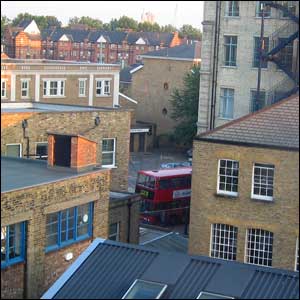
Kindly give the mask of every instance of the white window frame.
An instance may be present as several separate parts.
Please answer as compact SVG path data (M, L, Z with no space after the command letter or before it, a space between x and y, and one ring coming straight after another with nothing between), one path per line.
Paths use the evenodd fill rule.
M240 2L239 4L240 1L226 1L225 16L225 17L234 18L239 18L240 16L240 4L239 6ZM229 2L238 2L238 16L229 15L229 12L233 12L232 8L230 11L229 7L230 8L229 4L231 3Z
M67 97L65 95L66 79L64 78L46 78L48 79L43 79L43 98L63 98ZM50 86L51 82L57 82L57 94L55 95L50 95ZM46 89L46 93L45 95L45 90ZM45 88L45 84L46 84L46 88ZM63 90L63 94L62 92Z
M268 170L269 169L273 169L273 183L272 188L273 192L273 196L269 196L263 195L254 194L254 185L255 167L256 167L255 165L259 163L254 163L253 165L252 174L252 178L251 195L251 199L255 199L269 201L273 201L274 199L274 187L275 169L275 165L273 168L269 167L256 166L259 168L263 168ZM268 186L268 184L265 185ZM265 164L260 164L263 165ZM268 175L267 178L268 180ZM265 165L267 165L266 163Z
M298 236L296 242L296 246L295 261L295 271L298 272L299 272L299 238ZM298 265L298 270L297 268Z
M238 192L237 192L222 190L219 189L220 181L220 176L224 176L226 177L230 175L223 174L225 175L221 175L220 172L221 161L223 160L228 161L237 162L239 165L239 161L234 160L230 159L219 159L218 162L218 169L217 186L217 194L222 195L238 196ZM239 173L237 177L238 180L239 181ZM239 172L239 166L238 168L238 174ZM239 183L238 181L237 187L238 187ZM231 177L233 177L232 174Z
M234 103L235 89L232 88L222 87L220 89L220 94L219 113L219 117L220 119L229 120L233 120L234 118ZM230 91L228 90L232 90L233 91L232 102L232 116L224 115L223 112L225 105L228 106L229 100L232 98L228 95Z
M45 142L36 142L35 145L35 156L36 154L35 158L39 158L40 156L38 155L37 154L37 148L38 144L47 144L48 147L48 141L43 141ZM46 156L42 156L43 157L48 157L48 155Z
M247 228L246 232L245 241L245 248L244 259L244 263L250 264L263 266L268 267L272 267L273 258L273 254L274 238L274 233L264 229L258 228ZM249 259L250 255L248 255L248 253L249 247L248 249L249 232L250 230L256 230L265 231L269 232L273 234L272 242L272 250L271 255L272 253L271 261L271 265L260 264L256 264L248 261L248 257ZM264 236L264 243L266 239ZM254 250L257 248L253 248ZM264 258L262 257L262 259L266 259ZM262 251L257 250L260 252ZM260 258L259 256L258 258Z
M96 97L110 97L111 95L111 78L95 78L96 83L95 86L96 90L95 91ZM100 89L97 86L100 81L101 83L100 93L97 93L97 89ZM108 82L108 85L105 84ZM108 90L108 92L105 91Z
M196 299L202 299L200 298L202 294L210 295L213 297L211 298L212 300L214 296L215 296L226 299L236 299L233 297L227 296L219 294L212 293L203 291L201 291L199 295L198 295Z
M236 229L236 238L235 242L236 244L235 246L236 252L227 252L223 251L222 253L224 257L226 253L227 255L231 254L236 256L237 258L237 244L238 236L237 238L238 232L238 227L232 225L220 223L213 223L215 224L211 224L211 230L210 247L210 251L209 256L212 257L225 260L229 260L236 261L236 259L232 259L226 258L219 256L212 256L213 245L216 238L213 234L214 230L214 225L216 225L219 227L215 229L219 229L217 230L221 231L220 225L230 226L229 231L224 231L227 232L229 234L230 231L235 232L234 229ZM219 245L231 247L232 247L233 249L234 245L232 246L229 244L223 244L219 243ZM220 234L220 238L222 237ZM219 252L221 252L220 250ZM224 236L225 238L225 235ZM229 240L229 237L228 238Z
M133 283L129 288L121 299L126 299L127 295L131 292L132 289L138 281L141 282L153 283L157 285L161 285L162 287L161 291L159 293L156 297L155 299L160 299L160 298L167 288L168 286L167 284L157 283L159 282L154 282L146 280L136 279Z
M79 86L78 95L80 97L86 97L86 86L87 78L79 78L78 81L78 88ZM83 87L80 86L81 83L83 83ZM83 89L83 93L80 92L81 89Z
M6 144L6 147L5 152L7 157L7 146L19 145L20 146L19 151L19 157L22 158L22 144L20 143L8 143L10 144Z
M1 79L1 95L1 99L7 99L7 79ZM4 94L2 94L3 90L4 92ZM3 89L3 85L4 83L4 87Z
M20 80L21 84L21 98L24 99L29 99L29 90L30 78L25 78ZM25 88L23 88L23 83L26 83L27 85L27 87ZM23 96L22 93L24 91L26 91L26 96Z
M114 241L120 241L120 222L116 222L109 225L111 225L117 224L117 229L116 233L110 234L109 235L108 239L110 239L112 237L116 236L116 240Z
M102 151L102 155L106 153L113 153L113 164L109 165L103 165L102 163L102 167L105 168L116 168L116 164L115 166L116 160L116 138L103 138L102 140L102 144L103 146L103 141L106 140L113 140L114 142L114 150L112 151L103 151L103 148Z

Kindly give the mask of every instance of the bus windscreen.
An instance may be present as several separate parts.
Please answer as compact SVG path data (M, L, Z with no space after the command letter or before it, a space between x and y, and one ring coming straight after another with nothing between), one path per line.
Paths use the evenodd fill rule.
M152 176L145 175L143 174L139 174L137 180L137 184L148 188L153 189L155 188L155 178Z

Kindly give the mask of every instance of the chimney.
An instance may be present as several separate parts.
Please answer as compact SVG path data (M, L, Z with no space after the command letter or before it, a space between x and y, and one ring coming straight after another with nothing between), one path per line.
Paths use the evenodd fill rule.
M72 135L62 134L48 133L48 167L63 167L70 168L79 172L85 170L89 169L93 169L96 165L96 153L97 143L79 135Z

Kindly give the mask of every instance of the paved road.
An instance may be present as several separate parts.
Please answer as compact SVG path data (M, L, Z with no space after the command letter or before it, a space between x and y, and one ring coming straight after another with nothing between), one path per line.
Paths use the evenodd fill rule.
M189 161L188 160L187 156L183 153L172 152L168 150L163 150L157 151L149 153L130 153L129 172L129 185L128 192L134 192L136 183L137 173L140 170L152 170L159 169L162 163L179 162Z

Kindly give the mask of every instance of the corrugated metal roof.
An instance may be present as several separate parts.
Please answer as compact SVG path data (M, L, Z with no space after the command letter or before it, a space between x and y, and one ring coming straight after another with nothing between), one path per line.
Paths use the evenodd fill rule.
M202 291L245 299L299 299L299 273L290 271L253 265L201 256L191 256L175 252L155 251L139 246L100 239L96 239L91 245L93 250L85 250L89 255L82 254L72 265L74 271L66 271L58 281L43 295L42 299L121 299L125 293L136 279L141 279L169 285L161 297L161 299L196 299L198 295Z
M256 112L235 120L217 128L199 135L196 139L212 141L220 141L253 144L265 146L282 147L286 148L299 149L299 95L294 95L286 99L272 105Z

